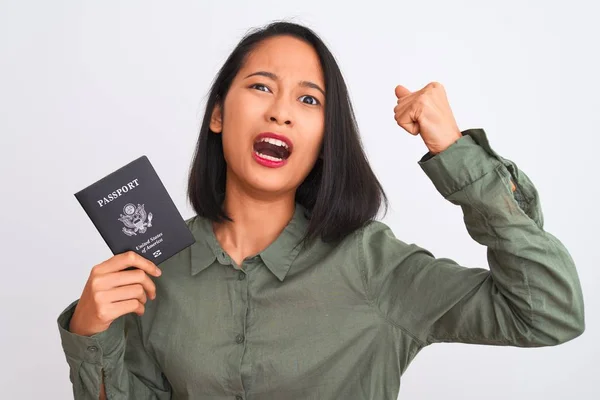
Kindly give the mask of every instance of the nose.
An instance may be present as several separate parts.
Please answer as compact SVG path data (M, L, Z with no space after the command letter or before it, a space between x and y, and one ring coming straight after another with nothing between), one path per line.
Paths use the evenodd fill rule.
M276 117L272 116L270 117L270 121L273 121L279 123L279 121ZM287 118L284 122L285 124L290 125L291 123L292 122L288 119Z
M266 115L269 117L269 121L274 122L280 125L281 124L292 125L291 115L290 104L283 104L286 100L280 99L273 101L273 102Z

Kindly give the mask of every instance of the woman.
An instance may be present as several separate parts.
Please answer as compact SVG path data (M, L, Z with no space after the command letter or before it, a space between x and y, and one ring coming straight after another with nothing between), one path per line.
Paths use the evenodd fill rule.
M133 252L119 254L95 266L81 296L60 315L58 322L75 398L144 399L397 399L402 374L419 351L433 342L456 342L527 347L556 345L575 338L584 331L583 300L578 276L571 256L558 239L544 231L539 197L532 182L515 164L493 152L482 129L458 130L442 85L434 82L415 93L397 85L394 113L398 125L413 135L420 135L429 151L418 163L442 195L463 209L466 228L473 239L488 247L489 269L464 267L447 258L436 258L424 248L398 240L387 225L374 219L386 197L363 152L346 86L333 56L313 31L296 24L279 22L247 34L225 62L211 89L190 174L188 195L197 215L186 221L197 242L158 267ZM125 271L132 264L140 270Z

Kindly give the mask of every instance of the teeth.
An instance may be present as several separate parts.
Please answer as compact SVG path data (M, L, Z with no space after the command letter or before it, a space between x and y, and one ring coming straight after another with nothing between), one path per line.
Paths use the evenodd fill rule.
M262 142L266 142L282 147L286 147L284 148L288 149L288 145L284 142L280 140L273 138L272 138L266 137L268 138L263 138L259 141Z
M278 162L283 160L280 158L278 158L263 154L255 151L255 155L256 154L262 158L268 159L269 160Z

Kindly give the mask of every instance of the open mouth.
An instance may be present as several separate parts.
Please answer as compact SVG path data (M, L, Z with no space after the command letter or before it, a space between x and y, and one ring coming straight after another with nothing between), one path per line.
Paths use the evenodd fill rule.
M253 146L254 152L260 157L272 161L276 162L286 160L291 154L291 149L289 145L285 142L281 140L270 137L261 137L255 141Z

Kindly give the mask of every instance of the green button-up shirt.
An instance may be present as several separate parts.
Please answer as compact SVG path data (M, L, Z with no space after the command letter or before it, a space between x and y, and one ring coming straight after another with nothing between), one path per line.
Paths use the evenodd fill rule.
M467 268L448 258L435 258L429 250L396 238L384 222L372 221L334 246L317 240L308 249L297 246L308 224L304 208L297 203L292 221L269 247L237 266L217 242L209 220L195 216L186 221L197 242L161 264L162 276L152 277L157 287L157 298L147 303L144 315L129 314L116 319L106 331L87 337L69 333L68 326L76 301L57 318L75 399L98 399L103 374L108 399L284 400L351 399L395 400L399 392L401 376L421 349L439 341L527 347L556 345L579 336L584 330L584 304L579 280L573 260L560 240L544 230L539 196L530 179L511 162L492 150L482 129L469 129L451 146L437 155L427 154L418 163L444 198L462 208L468 234L487 249L489 268Z

